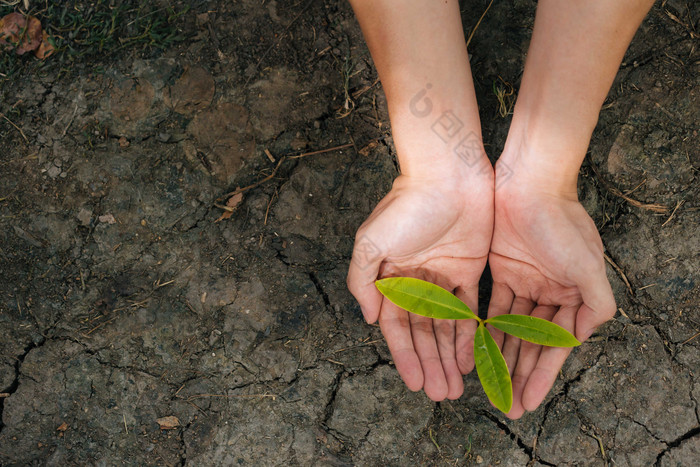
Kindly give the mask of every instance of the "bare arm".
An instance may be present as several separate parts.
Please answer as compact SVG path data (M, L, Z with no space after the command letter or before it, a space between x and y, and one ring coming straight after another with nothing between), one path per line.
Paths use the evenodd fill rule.
M565 0L540 0L522 83L505 149L496 166L497 177L501 170L512 171L512 177L496 192L494 233L489 261L494 282L489 315L507 313L526 314L552 320L574 332L583 341L615 313L615 300L606 275L602 241L592 220L578 201L577 192L578 173L601 108L625 52L637 28L653 3L649 0L589 1ZM535 410L551 388L570 350L561 348L545 348L506 337L502 350L512 374L514 401L509 417L518 418L527 410Z
M599 0L575 1L541 0L538 4L535 25L512 123L504 153L507 162L515 172L547 180L550 187L575 197L577 177L602 105L617 72L625 52L636 31L652 5L653 0L623 0L615 1Z
M476 311L478 304L478 282L486 263L493 226L493 170L484 153L475 96L457 1L381 0L351 0L378 70L387 98L394 140L401 171L392 189L358 230L347 280L349 289L357 299L368 323L378 320L399 373L411 390L423 389L432 400L455 399L463 393L462 375L473 369L472 346L475 328L472 323L436 320L410 315L383 298L374 285L376 279L389 276L410 276L430 281L452 291Z
M414 176L444 177L444 170L453 167L456 161L452 153L443 151L445 142L438 139L430 126L444 111L452 111L463 124L461 134L473 132L481 139L479 115L460 16L458 2L454 0L437 2L417 0L350 0L370 50L387 97L392 129L403 174ZM421 91L425 91L424 98L411 102ZM432 105L429 115L425 115L429 105Z

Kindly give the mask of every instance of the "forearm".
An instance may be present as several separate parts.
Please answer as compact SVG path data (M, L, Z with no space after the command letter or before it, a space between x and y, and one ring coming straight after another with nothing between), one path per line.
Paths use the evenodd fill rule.
M457 1L437 2L414 0L350 0L354 9L378 71L387 99L394 138L402 173L414 176L435 176L460 159L452 151L460 139L472 133L481 146L481 135L478 111ZM450 114L444 123L455 124L450 129L434 125L447 111L457 119L450 120Z
M505 153L520 154L520 170L537 171L558 188L575 193L577 176L598 118L600 109L613 81L625 52L635 32L653 3L651 0L569 0L563 1L541 0L538 5L535 26L509 137L509 144L516 144L517 148L507 147Z

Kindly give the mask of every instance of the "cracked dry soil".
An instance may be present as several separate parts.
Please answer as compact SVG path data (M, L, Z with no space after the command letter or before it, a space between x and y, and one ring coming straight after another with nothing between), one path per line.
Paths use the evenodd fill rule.
M601 231L620 313L569 358L552 392L538 410L512 422L490 407L473 373L466 378L466 393L459 401L434 403L402 386L378 328L366 325L344 282L355 230L387 191L397 172L383 93L352 12L343 1L284 3L200 1L180 25L191 39L172 50L87 60L65 75L46 67L40 74L2 79L0 110L14 125L0 119L0 440L0 465L444 465L694 466L700 464L700 368L698 158L698 24L700 4L673 0L656 5L636 36L605 105L580 177L580 197ZM472 62L487 146L494 159L504 142L510 118L500 118L492 84L500 78L517 86L532 25L535 2L496 2L474 36ZM272 179L248 191L230 219L216 222L222 211L213 205L219 196L268 176L283 156L350 144L342 149L283 161ZM463 4L465 30L473 28L487 1ZM179 426L161 430L157 418L177 416ZM346 96L343 72L351 66ZM341 119L348 97L352 111ZM105 73L92 72L98 62Z

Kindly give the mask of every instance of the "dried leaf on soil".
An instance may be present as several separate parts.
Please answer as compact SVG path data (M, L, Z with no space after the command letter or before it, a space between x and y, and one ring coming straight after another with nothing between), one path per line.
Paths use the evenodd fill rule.
M222 220L228 219L232 216L235 209L243 200L243 192L237 193L230 197L226 203L226 207L231 209L226 209L221 215L215 222L218 222Z
M161 430L165 430L174 429L180 426L180 422L178 418L174 416L168 416L157 419L156 421L159 425Z
M0 19L0 48L8 50L14 49L18 55L22 55L27 52L35 50L39 47L42 42L42 29L40 21L36 18L32 16L26 17L19 13L11 13Z
M43 60L51 55L55 52L55 48L51 39L48 34L44 31L42 35L42 39L41 43L38 48L34 51L34 55L39 59Z

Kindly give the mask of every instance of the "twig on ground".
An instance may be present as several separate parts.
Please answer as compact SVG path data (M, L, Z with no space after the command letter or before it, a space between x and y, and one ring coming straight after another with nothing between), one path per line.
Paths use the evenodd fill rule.
M78 103L76 103L73 113L69 121L64 129L62 133L62 136L66 136L67 132L72 124L77 113L78 107Z
M700 332L697 333L685 341L680 344L680 345L684 345L690 342L699 336L700 336ZM0 396L1 397L2 397L1 393Z
M278 195L278 190L276 189L269 201L266 210L264 218L264 225L267 225L267 222L270 208L275 199Z
M491 0L489 4L479 19L474 28L470 34L466 42L466 48L468 49L470 43L476 31L480 25L485 16L489 10L493 2L493 0Z
M597 442L604 462L605 467L607 467L608 464L603 443L600 437L593 432L590 432L589 435L593 437Z
M0 112L0 116L2 117L16 129L21 135L27 144L28 143L29 143L28 139L22 130L14 123L4 114Z
M653 204L643 203L632 198L627 195L620 190L609 183L602 177L593 164L591 164L590 167L601 183L610 193L623 199L632 205L638 208L652 211L658 213L664 213L668 212L668 207L660 204Z
M630 190L625 191L624 194L628 196L645 184L647 181L646 177L642 182L640 182L637 186Z
M282 156L273 170L270 174L252 184L235 190L217 198L214 205L219 208L228 211L232 211L233 208L223 205L217 202L244 192L251 190L272 179L276 174L283 162L288 159L294 159L326 153L347 148L352 147L353 143L348 143L334 147L300 154L293 156Z
M184 400L189 401L200 398L207 398L211 397L224 398L271 398L274 400L276 400L277 395L265 393L261 394L257 394L243 395L245 394L238 395L216 394L198 394L189 396Z
M429 436L431 440L437 449L439 454L440 452L441 454L441 449L439 445L435 439L432 430L432 428L429 428Z
M286 160L286 156L283 156L279 161L271 173L267 176L250 185L237 189L222 196L216 199L220 201L224 199L238 194L243 193L260 185L272 179L276 174L278 170L282 163ZM215 203L215 206L225 210L230 210L231 208L227 206L222 205Z
M293 156L288 156L289 159L294 159L306 157L308 156L321 154L334 151L343 149L348 148L353 146L353 142L337 146L320 150L309 152Z
M357 348L362 347L373 344L379 342L380 342L384 339L377 339L372 341L364 342L362 343L357 345L339 349L332 352L333 354L342 352L347 350L351 350Z
M625 284L631 296L634 297L634 293L632 288L626 276L622 270L608 255L604 253L604 258L613 268L619 275Z
M621 198L628 202L630 204L638 208L652 211L658 213L664 213L668 212L668 208L664 205L652 203L652 204L647 203L643 203L632 198L628 196L623 193L617 188L610 185L605 182L603 182L606 187L612 194Z
M379 83L379 78L378 78L370 85L368 85L361 89L357 91L356 91L352 94L352 98L356 100L358 98L371 89L378 83Z
M685 202L685 200L680 200L677 204L669 217L662 225L662 227L665 227L674 217L677 211Z

